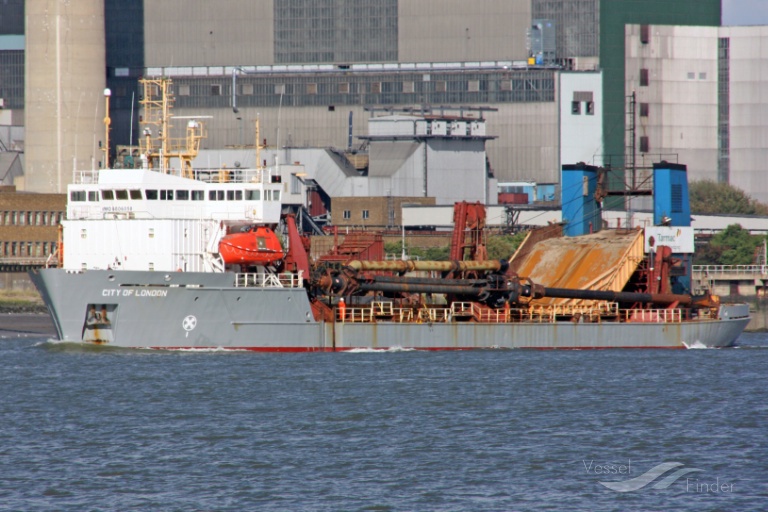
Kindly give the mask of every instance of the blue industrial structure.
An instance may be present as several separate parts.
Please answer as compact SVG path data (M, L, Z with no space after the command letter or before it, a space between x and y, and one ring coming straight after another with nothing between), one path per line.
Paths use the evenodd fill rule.
M578 236L600 230L602 224L600 206L595 199L595 194L597 187L598 168L582 162L574 165L563 165L561 181L562 216L564 224L564 235L569 236Z
M653 183L654 225L691 226L691 217L688 190L687 169L686 165L670 163L664 161L653 165Z

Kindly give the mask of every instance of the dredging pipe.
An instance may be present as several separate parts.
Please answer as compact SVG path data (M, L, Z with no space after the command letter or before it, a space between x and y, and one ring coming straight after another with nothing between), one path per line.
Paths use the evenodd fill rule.
M415 271L440 271L444 272L455 271L479 271L506 272L508 265L507 260L460 261L456 260L450 261L425 261L411 260L375 261L353 260L344 265L356 271L388 271L401 273Z
M683 294L664 294L586 290L534 286L522 286L521 295L526 297L541 298L545 297L590 300L598 300L614 302L637 302L669 305L675 303L686 306L701 307L713 307L719 305L719 300L711 295L695 296Z

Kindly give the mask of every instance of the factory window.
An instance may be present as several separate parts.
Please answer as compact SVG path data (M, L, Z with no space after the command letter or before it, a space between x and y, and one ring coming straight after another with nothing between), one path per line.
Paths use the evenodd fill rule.
M640 103L640 116L643 117L648 117L649 115L649 104L644 102Z
M221 96L222 92L220 84L215 84L211 85L211 96Z
M646 68L644 68L640 70L640 86L648 86L649 84L649 70Z
M87 237L87 230L85 229L81 229L81 237L82 239L86 239Z
M592 101L587 101L586 104L586 115L594 115L594 102Z
M349 210L344 210L343 213L343 219L350 219L351 217L351 211Z
M572 115L580 115L581 111L581 102L577 101L572 101L571 109L572 113Z
M706 72L700 72L698 76L699 78L699 80L706 80L707 76Z
M640 139L640 152L646 153L649 152L649 140L648 136L641 136Z
M695 72L688 72L687 75L687 79L690 80L694 80L695 78Z
M188 85L179 85L178 92L179 96L189 96L190 94L190 86Z
M362 219L365 220L369 219L369 210L362 210Z
M240 93L243 95L253 95L254 93L254 88L253 84L242 84Z
M279 84L281 85L275 85L274 91L275 93L280 95L285 94L285 85L283 84Z
M148 236L149 238L153 238L155 237L155 233L154 228L149 228L148 232Z
M308 83L306 86L306 93L310 95L314 95L317 94L317 84L315 83Z
M414 82L412 81L404 81L402 84L402 92L407 94L410 93L414 93Z
M640 26L640 42L643 44L648 44L650 40L650 26L646 24Z
M374 82L370 84L370 93L374 94L378 94L381 93L381 83L379 82Z
M478 92L480 89L480 84L479 80L469 80L467 84L467 90L470 92Z
M435 92L446 92L446 81L445 81L439 80L441 81L435 81Z
M334 112L335 110L335 106L333 105L329 105L328 107L328 111L330 112Z
M343 94L348 94L350 91L350 87L348 82L343 82L338 84L338 93Z

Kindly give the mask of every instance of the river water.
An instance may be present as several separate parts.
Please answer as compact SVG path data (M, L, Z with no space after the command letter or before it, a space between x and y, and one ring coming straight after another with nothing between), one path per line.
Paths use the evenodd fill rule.
M659 510L765 510L768 505L768 334L743 334L739 348L716 350L493 351L429 352L406 351L298 354L145 351L79 347L21 335L0 340L0 510L358 511Z

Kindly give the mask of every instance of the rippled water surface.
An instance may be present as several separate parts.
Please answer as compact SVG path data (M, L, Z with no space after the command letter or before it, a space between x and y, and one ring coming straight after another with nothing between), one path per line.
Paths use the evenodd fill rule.
M768 334L744 334L736 349L671 351L651 350L560 351L368 352L330 354L270 354L206 352L164 352L77 347L30 338L0 340L0 510L302 510L469 510L765 510L768 505Z

